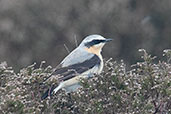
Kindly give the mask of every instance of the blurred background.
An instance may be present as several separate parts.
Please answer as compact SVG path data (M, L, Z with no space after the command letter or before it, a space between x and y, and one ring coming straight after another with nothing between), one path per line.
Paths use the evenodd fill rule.
M0 0L0 62L5 61L17 71L21 68L26 67L36 61L39 65L41 61L46 61L46 65L50 65L54 67L61 62L61 61L68 53L63 45L66 45L71 52L76 47L75 38L79 44L87 35L94 34L100 34L107 38L113 38L114 40L105 46L103 50L103 57L107 59L112 57L115 60L119 60L123 59L127 65L133 64L140 60L140 56L138 50L139 48L143 48L153 55L160 57L162 57L162 53L163 49L171 48L171 0Z

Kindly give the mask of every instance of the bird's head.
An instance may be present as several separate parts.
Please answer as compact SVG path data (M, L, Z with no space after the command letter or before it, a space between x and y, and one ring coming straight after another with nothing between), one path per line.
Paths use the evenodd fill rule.
M93 53L97 55L100 54L101 51L104 45L108 42L112 40L113 39L107 39L100 35L91 35L87 36L81 43L80 46L86 50L87 51L91 53Z

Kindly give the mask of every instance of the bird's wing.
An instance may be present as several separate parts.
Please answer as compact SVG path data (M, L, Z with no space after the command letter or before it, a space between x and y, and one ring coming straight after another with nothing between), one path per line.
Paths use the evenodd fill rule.
M69 55L65 57L61 63L57 66L55 71L45 79L43 83L47 81L49 78L50 80L52 76L53 77L54 74L59 75L59 74L64 75L64 77L70 74L73 74L73 71L67 72L68 70L72 68L73 69L76 69L76 68L74 68L74 67L79 66L82 66L81 62L82 63L87 62L87 60L90 60L90 62L94 55L95 54L89 53L84 49L79 47L78 47L72 51ZM78 70L78 67L77 68L77 72L80 73L81 71L82 70L87 68L80 68L80 70Z
M73 65L79 63L81 63L92 58L94 55L94 54L88 52L83 48L77 47L76 49L72 51L69 55L64 58L64 60L59 64L63 67L65 67Z
M65 67L64 67L57 69L56 70L52 75L55 76L59 76L58 80L59 79L61 81L65 81L74 77L78 75L79 74L83 73L88 70L92 68L97 65L100 65L101 60L100 59L97 55L95 55L89 59L84 61L85 62L75 64Z
M97 65L100 65L101 60L100 59L97 55L95 55L89 59L85 60L84 62L75 64L65 67L61 67L55 70L46 80L47 80L53 76L57 77L59 80L60 81L65 81L70 79L78 75L79 74L81 74L92 68ZM42 96L41 99L45 99L46 98L50 95L51 96L53 91L56 87L56 85L52 85L52 87L45 92Z
M101 61L97 55L94 55L93 57L81 63L74 64L66 67L62 67L55 70L46 80L47 80L54 76L58 78L60 82L61 81L65 81L70 79L78 75L79 74L83 73L97 65L101 65L100 64ZM53 92L53 91L56 87L56 84L55 84L53 85L52 85L50 89L46 90L46 91L42 96L41 98L42 100L46 98L50 95L51 96Z

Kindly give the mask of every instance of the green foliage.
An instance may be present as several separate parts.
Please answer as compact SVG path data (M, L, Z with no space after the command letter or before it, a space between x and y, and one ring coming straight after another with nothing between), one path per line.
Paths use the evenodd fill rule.
M13 72L12 68L8 67L6 63L1 63L0 66L0 113L4 114L7 113L25 114L26 113L42 113L46 114L50 113L63 114L78 113L83 113L87 114L91 113L96 114L102 114L109 113L107 114L120 113L147 113L160 114L171 113L171 66L170 61L171 55L170 50L164 50L164 56L168 59L165 61L156 61L156 57L152 57L143 49L138 50L142 53L142 61L135 64L131 66L130 70L125 69L127 68L123 61L119 62L114 61L111 59L105 61L104 70L101 74L94 77L88 80L83 79L81 80L82 88L76 92L71 93L67 94L62 90L55 95L50 98L43 100L40 99L41 96L46 89L51 87L51 83L59 82L57 79L48 80L44 82L44 81L53 71L52 67L43 68L44 61L42 62L39 68L35 68L35 64L21 70L17 74Z

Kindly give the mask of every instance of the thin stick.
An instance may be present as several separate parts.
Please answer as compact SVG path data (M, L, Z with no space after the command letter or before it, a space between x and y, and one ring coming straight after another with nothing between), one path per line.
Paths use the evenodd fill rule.
M67 46L64 44L64 46L66 50L68 53L69 55L70 52Z
M76 47L78 47L78 44L77 39L75 34L74 37Z

